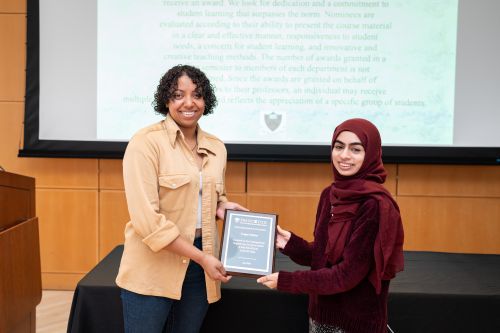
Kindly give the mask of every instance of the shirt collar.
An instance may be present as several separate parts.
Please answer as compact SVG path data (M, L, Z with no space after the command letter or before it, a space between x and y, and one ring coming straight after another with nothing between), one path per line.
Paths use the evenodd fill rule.
M183 134L178 125L168 113L164 121L164 127L166 128L169 141L172 147L175 148L176 142L179 140L183 139ZM197 123L197 132L198 148L201 150L205 150L215 155L216 155L216 148L213 143L209 138L206 132L204 132Z

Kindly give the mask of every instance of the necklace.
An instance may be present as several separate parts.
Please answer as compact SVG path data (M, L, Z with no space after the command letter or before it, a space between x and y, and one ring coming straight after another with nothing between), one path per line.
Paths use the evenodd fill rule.
M191 149L191 151L194 152L198 145L197 140L195 144Z
M191 149L190 147L190 149L193 153L198 146L197 135L197 130L194 134L195 144ZM187 144L187 141L186 142Z

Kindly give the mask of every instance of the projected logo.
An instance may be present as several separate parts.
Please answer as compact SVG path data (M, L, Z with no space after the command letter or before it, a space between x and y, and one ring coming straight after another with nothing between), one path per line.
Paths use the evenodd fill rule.
M272 131L273 132L279 129L282 123L283 118L283 114L278 114L274 112L272 112L268 114L264 114L264 121L268 129Z

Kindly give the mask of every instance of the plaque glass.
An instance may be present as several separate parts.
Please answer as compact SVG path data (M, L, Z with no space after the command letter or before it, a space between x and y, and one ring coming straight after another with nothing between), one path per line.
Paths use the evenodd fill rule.
M273 273L275 252L276 225L278 216L276 214L253 212L230 210L226 210L225 215L222 242L220 259L226 271L230 275L235 275L251 277L259 277Z

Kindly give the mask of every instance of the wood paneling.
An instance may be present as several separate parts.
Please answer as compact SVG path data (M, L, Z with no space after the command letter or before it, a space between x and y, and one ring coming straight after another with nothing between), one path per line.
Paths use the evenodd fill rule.
M398 166L395 164L386 164L384 166L388 174L386 181L384 185L387 189L393 196L397 196L397 184L398 170Z
M36 184L37 188L70 188L97 189L98 185L98 177L97 173L98 165L96 159L43 158L18 158L19 143L22 136L22 128L24 111L22 103L0 103L0 116L2 120L0 124L0 164L8 171L26 175L36 178Z
M110 160L104 159L99 159L99 189L118 190L123 190L124 188L122 166L122 159L114 159Z
M46 273L42 272L42 283L43 289L66 290L75 290L77 283L86 275L83 273Z
M398 195L450 196L495 197L500 197L500 168L496 166L447 165L399 165Z
M327 186L333 181L333 172L329 163L282 163L260 162L250 162L248 165L248 192L256 191L261 192L281 192L285 191L302 193L303 192L319 192ZM388 190L395 196L397 192L397 164L385 164L388 175L385 185Z
M447 252L474 253L500 253L500 198L450 198L428 197L398 197L398 203L401 209L405 233L405 250L417 250Z
M227 196L228 200L234 202L238 203L243 206L247 208L247 198L246 194L240 193L228 193ZM222 220L217 219L217 226L219 234L219 241L221 240L222 234L223 224Z
M270 212L278 214L278 224L285 229L288 229L308 240L312 240L316 213L319 197L319 193L316 195L302 195L292 194L288 195L284 193L280 194L254 193L248 193L247 198L248 208L254 211L261 212Z
M37 184L37 188L52 188L85 189L98 189L97 160L95 159L49 158L24 158L23 165L19 167L22 172L36 178Z
M19 171L18 163L22 160L17 157L19 146L22 134L23 119L24 111L24 103L14 103L0 102L0 165L7 171L8 171L20 174L27 174ZM4 70L0 67L0 71Z
M306 239L311 240L313 231L318 200L321 190L332 182L332 172L330 163L282 163L260 162L249 162L248 166L247 193L247 207L253 211L262 212L271 212L279 215L278 220L279 225L294 232Z
M247 195L244 193L227 193L227 197L229 201L235 202L240 204L241 205L246 207L247 205Z
M43 274L48 272L55 273L59 272L66 273L81 273L86 272L95 266L98 261L97 241L98 237L97 219L98 215L98 208L97 191L87 190L38 189L36 193L37 212L40 223L40 237L42 270Z
M26 34L26 16L23 14L0 14L0 43L2 51L0 53L0 101L23 101L25 89L25 72L26 54L25 50ZM1 4L0 8L4 7Z
M331 167L329 163L282 163L260 162L248 162L248 178L247 180L248 192L319 192L333 181Z
M240 162L228 161L226 169L226 192L246 192L246 162Z
M26 1L14 0L3 0L1 1L0 2L0 14L5 13L26 13Z
M101 191L99 200L100 204L99 219L99 259L103 258L116 246L124 243L124 229L126 224L129 220L129 217L126 200L124 191Z

